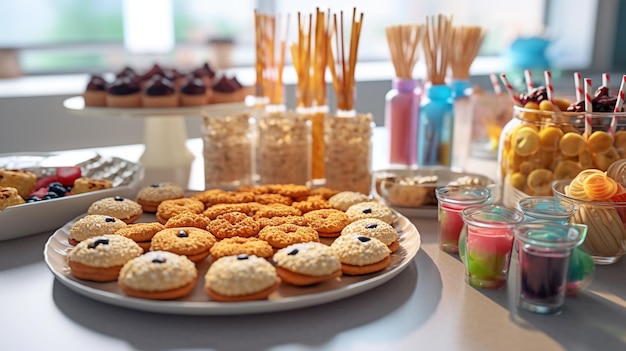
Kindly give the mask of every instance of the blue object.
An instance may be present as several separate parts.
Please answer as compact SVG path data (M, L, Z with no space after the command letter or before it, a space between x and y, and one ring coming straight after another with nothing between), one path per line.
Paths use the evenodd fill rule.
M550 43L549 40L538 37L529 37L525 38L518 38L512 43L507 54L510 67L516 69L547 69L550 67L550 63L546 55L546 51Z
M426 88L425 95L421 102L418 126L417 151L417 162L418 166L433 166L437 165L450 166L451 158L453 130L453 108L452 89L447 85L442 84L440 85L432 85Z

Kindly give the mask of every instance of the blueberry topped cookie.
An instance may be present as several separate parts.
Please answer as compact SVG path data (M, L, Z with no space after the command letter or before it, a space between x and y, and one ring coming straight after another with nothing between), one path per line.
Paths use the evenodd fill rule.
M177 184L170 182L163 182L150 185L139 190L137 197L136 202L140 204L145 212L156 213L158 206L162 201L167 200L182 198L184 197L184 189Z
M87 211L88 214L95 214L106 215L118 218L128 224L135 222L140 217L143 212L141 205L134 201L120 196L114 196L101 199L94 202L90 205Z
M113 234L119 229L128 226L125 222L115 217L104 215L95 214L93 215L86 215L75 222L71 227L69 232L68 241L71 245L75 245L82 241L91 237L107 234Z
M294 285L303 286L315 284L341 276L341 263L337 254L328 246L324 244L315 242L293 244L279 250L274 254L273 259L278 274L284 282Z

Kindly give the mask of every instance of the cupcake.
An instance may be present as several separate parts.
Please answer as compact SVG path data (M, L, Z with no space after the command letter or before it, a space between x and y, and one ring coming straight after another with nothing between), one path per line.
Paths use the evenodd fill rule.
M141 107L141 90L139 80L133 78L128 76L118 78L111 84L107 90L106 102L108 107L131 108Z
M95 214L106 215L118 218L128 224L135 222L142 215L143 211L141 205L134 201L120 196L114 196L101 199L94 202L88 207L87 213L92 215Z
M130 260L142 254L143 250L137 243L130 239L119 235L110 234L108 235L102 235L89 238L79 243L68 252L66 260L72 274L76 277L80 279L102 282L116 281L123 265Z
M197 281L198 272L195 264L186 257L169 252L161 251L151 251L130 260L121 268L118 280L118 285L123 293L129 296L148 299L159 300L170 300L180 298L187 295L191 292Z
M180 102L181 106L202 106L208 104L212 96L212 90L207 88L203 80L199 78L197 78L190 76L182 83L180 91Z
M212 87L212 96L211 103L226 103L239 102L244 100L244 96L242 95L242 91L241 86L234 82L229 78L223 75Z
M204 289L207 295L215 301L230 302L257 300L267 299L270 294L278 288L280 280L273 265L265 259L258 257L242 254L235 256L230 256L224 257L212 264L209 268L205 276Z
M204 82L205 86L209 87L213 85L216 74L215 72L206 61L203 65L193 70L191 73L194 77L199 78Z
M285 282L297 286L305 286L319 283L342 276L342 267L339 258L335 252L327 245L315 242L305 242L291 245L277 251L273 257L278 276Z
M92 75L89 80L85 90L83 93L84 102L85 106L102 107L106 106L107 88L108 82L99 75Z
M160 75L156 75L146 82L146 83L142 100L143 107L152 108L174 108L179 106L179 98L173 82L166 78Z
M119 229L127 226L127 224L118 218L106 215L92 214L94 215L86 215L75 222L70 228L68 239L68 242L72 245L76 245L80 242L92 237L114 233Z
M390 250L384 243L377 239L357 234L346 234L338 237L330 246L333 251L338 255L342 265L342 273L348 275L362 275L384 270L390 263Z

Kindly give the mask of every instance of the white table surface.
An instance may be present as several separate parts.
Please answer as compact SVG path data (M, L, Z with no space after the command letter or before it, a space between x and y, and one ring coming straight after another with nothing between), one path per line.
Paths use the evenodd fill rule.
M349 298L306 309L245 316L190 316L168 315L132 310L101 303L73 292L56 280L43 261L43 247L51 233L43 233L18 239L0 242L0 350L380 350L626 350L626 260L613 265L597 267L594 281L588 289L577 296L567 298L562 314L557 316L544 316L518 310L514 307L511 287L499 290L478 290L464 283L463 266L457 256L444 253L437 248L437 221L430 218L412 218L424 242L413 263L399 275L384 285ZM192 168L190 188L202 188L201 139L192 139L187 143L197 156ZM98 149L102 154L138 159L142 151L142 145ZM467 164L490 175L496 170L493 162L478 161ZM374 165L384 169L384 147L375 143Z

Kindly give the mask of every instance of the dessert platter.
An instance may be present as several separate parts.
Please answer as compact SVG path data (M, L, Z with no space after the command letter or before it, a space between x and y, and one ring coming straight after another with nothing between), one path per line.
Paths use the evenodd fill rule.
M122 293L116 282L101 283L78 279L71 274L66 262L66 255L72 247L68 242L70 228L80 216L68 222L50 237L44 248L44 256L46 264L57 279L68 288L86 297L109 304L132 309L170 314L205 315L231 315L248 314L289 310L322 304L356 295L384 284L407 268L419 250L421 243L420 234L412 223L404 216L398 214L393 226L399 233L400 248L391 255L391 263L382 271L359 276L346 276L307 287L298 287L283 283L265 300L237 302L217 302L210 299L202 289L201 278L189 295L180 299L167 301L130 297ZM198 276L203 278L209 266L209 260L204 260L198 263ZM154 221L154 215L144 213L137 223ZM321 238L321 242L326 243L329 239Z
M92 202L105 197L116 196L129 196L135 193L143 176L143 166L117 157L104 157L94 152L75 152L61 156L54 153L26 153L0 154L0 169L26 171L37 176L38 180L54 175L55 170L62 166L66 167L70 165L81 168L81 176L101 180L110 181L110 188L33 202L28 202L6 207L0 211L0 241L17 238L57 229L69 220L82 213Z

